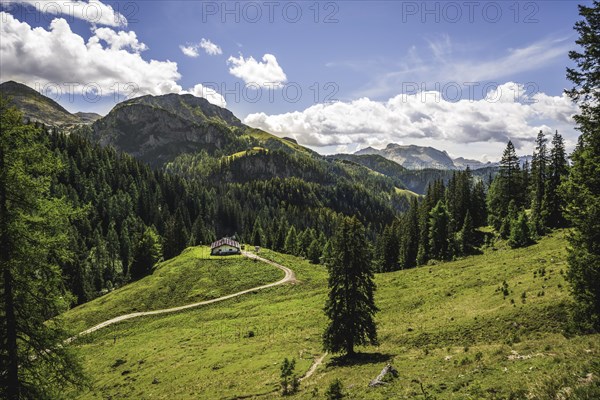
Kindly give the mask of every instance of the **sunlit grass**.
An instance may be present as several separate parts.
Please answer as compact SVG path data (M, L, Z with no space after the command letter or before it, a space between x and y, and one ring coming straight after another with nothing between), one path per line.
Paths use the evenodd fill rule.
M381 310L378 316L380 346L358 349L367 354L361 362L350 365L334 365L331 355L312 377L302 383L301 392L291 398L310 399L316 392L321 399L330 381L341 378L348 394L355 399L424 399L419 381L428 395L440 399L521 399L534 386L543 381L550 371L583 375L589 362L599 357L599 335L567 337L566 303L569 297L563 274L566 269L564 232L557 232L529 248L511 250L502 244L479 255L452 262L378 275L376 301ZM277 398L279 363L286 357L296 359L298 375L308 370L314 357L321 354L321 335L327 322L322 310L327 293L325 268L293 257L261 249L261 255L293 268L299 281L179 314L128 321L95 333L78 343L77 349L93 379L93 390L79 395L80 399L199 399L226 399L244 395L271 393L260 398ZM385 387L369 388L368 383L389 361L400 371L400 377ZM508 286L506 296L502 289L504 280Z

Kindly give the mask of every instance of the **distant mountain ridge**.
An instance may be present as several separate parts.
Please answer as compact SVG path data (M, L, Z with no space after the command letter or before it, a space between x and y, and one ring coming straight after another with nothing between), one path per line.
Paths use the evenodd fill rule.
M23 112L24 118L29 121L42 123L48 126L61 126L89 124L101 117L99 114L91 113L80 113L72 114L55 101L43 95L26 85L12 81L6 81L0 85L0 93L3 97L7 98L18 108Z
M468 167L472 170L488 168L494 168L499 166L500 162L482 162L477 160L460 157L452 159L447 152L432 147L428 147L413 145L402 145L391 143L381 150L370 147L365 148L354 153L353 155L379 155L397 163L403 167L409 170L436 169L441 170L463 170ZM531 165L532 155L519 156L520 165L523 166L527 162ZM339 158L340 154L335 156Z
M490 166L492 166L492 162L487 162L485 163L477 160L471 159L467 159L463 157L459 157L452 160L455 166L459 169L465 169L468 167L473 170L483 168Z
M425 147L413 145L401 145L390 142L385 149L379 150L369 147L353 153L356 155L377 154L395 162L407 169L422 169L426 168L443 169L457 169L448 153L431 147Z

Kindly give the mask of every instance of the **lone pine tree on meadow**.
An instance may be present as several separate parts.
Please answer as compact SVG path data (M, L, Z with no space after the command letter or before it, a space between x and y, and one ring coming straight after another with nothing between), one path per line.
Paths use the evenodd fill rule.
M371 266L371 257L364 227L356 217L344 217L340 223L336 233L332 240L331 253L326 262L329 273L328 287L330 291L325 307L325 312L330 321L323 335L323 341L324 349L333 353L344 352L349 356L355 355L355 345L377 344L377 334L374 316L378 310L375 304L374 298L375 284L373 280L374 276Z

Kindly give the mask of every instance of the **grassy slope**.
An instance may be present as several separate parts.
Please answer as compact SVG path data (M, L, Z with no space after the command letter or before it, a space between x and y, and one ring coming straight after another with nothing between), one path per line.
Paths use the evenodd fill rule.
M406 196L409 200L413 198L414 197L420 197L420 195L410 190L406 189L395 188L396 192L396 193L402 195Z
M566 270L564 233L558 232L528 249L512 250L501 247L481 255L443 264L379 275L377 301L381 311L378 315L380 346L361 349L372 356L357 364L336 367L330 356L312 377L302 384L302 391L293 398L310 399L315 390L321 399L328 384L335 378L341 378L351 399L423 398L420 386L412 381L419 380L427 393L439 399L482 399L521 398L551 371L580 372L584 364L599 357L599 335L567 338L563 334L566 319L564 306L569 294L560 270ZM296 358L298 374L308 370L313 357L321 353L320 337L326 322L322 309L326 294L326 270L296 258L265 251L265 255L293 268L301 282L296 285L285 285L180 314L125 322L98 332L80 342L77 349L94 381L93 390L79 395L81 399L127 398L146 399L186 398L227 399L242 395L267 393L277 389L280 362L285 357ZM386 387L371 389L366 386L387 362L393 362L401 377ZM499 288L505 280L510 294L505 298ZM277 398L276 393L260 398Z
M132 312L152 310L173 307L214 298L275 281L283 277L283 272L263 263L257 263L242 256L212 257L208 247L187 248L180 256L158 265L152 275L118 289L111 293L75 308L65 314L64 318L75 333L81 331L107 319Z

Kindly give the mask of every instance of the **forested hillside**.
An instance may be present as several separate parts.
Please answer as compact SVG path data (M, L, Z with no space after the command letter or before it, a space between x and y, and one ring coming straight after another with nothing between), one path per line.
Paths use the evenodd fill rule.
M62 161L63 168L52 183L53 194L65 197L83 212L73 224L74 233L70 245L77 257L63 265L67 285L79 304L148 274L156 260L172 258L188 246L209 243L219 237L235 235L239 240L308 258L318 264L341 215L355 215L367 228L367 234L375 244L377 269L386 271L423 264L432 259L447 259L471 253L487 239L475 229L487 224L487 191L496 171L484 169L475 171L408 170L378 155L342 155L322 157L290 141L245 127L229 112L193 98L170 95L159 97L145 97L121 104L107 117L96 122L93 127L79 126L65 134L59 129L46 129L50 148ZM208 147L198 143L202 150L188 152L187 140L170 145L172 159L161 168L154 169L131 156L114 149L113 143L137 156L144 145L135 142L157 129L152 121L137 121L147 128L136 131L128 130L140 115L149 113L148 108L163 108L167 124L177 120L196 126L210 143L212 135L203 124L213 125L227 134ZM507 199L498 207L494 202L500 180L495 179L491 192L491 221L505 238L510 234L510 222L501 226L496 222L508 215ZM511 182L507 187L525 197L530 190L529 169L526 165L520 174L521 186ZM405 181L408 187L425 194L423 202L402 192ZM510 215L513 220L519 207L529 206L529 199L518 197ZM512 154L511 164L500 168L501 175L520 167ZM108 146L102 146L84 137L90 135ZM142 157L164 148L159 146Z

